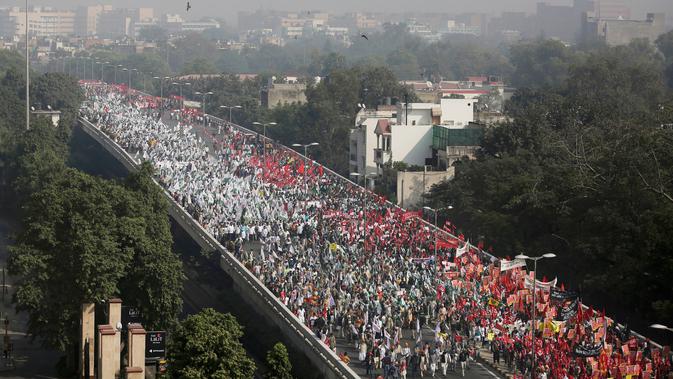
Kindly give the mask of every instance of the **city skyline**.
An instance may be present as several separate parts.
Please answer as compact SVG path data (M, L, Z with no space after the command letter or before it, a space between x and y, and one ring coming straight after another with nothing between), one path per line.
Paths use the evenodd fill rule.
M160 13L177 13L188 19L198 19L204 17L222 18L231 26L237 26L237 14L241 11L267 10L296 11L321 10L327 12L377 12L390 13L413 12L444 12L454 14L469 12L478 12L496 15L504 11L534 12L538 0L510 0L494 4L494 0L425 0L420 3L377 0L362 2L351 0L344 0L337 3L326 0L252 0L242 4L237 2L210 0L191 0L191 11L185 12L186 0L146 0L142 2L127 0L106 1L92 0L35 0L28 3L32 6L49 6L61 9L75 8L82 5L109 4L121 8L153 7ZM673 16L673 2L666 0L621 0L621 3L631 8L633 18L640 19L648 12L665 12L669 25ZM555 5L571 5L571 0L548 0L544 3ZM22 6L25 2L21 0L9 0L6 6Z

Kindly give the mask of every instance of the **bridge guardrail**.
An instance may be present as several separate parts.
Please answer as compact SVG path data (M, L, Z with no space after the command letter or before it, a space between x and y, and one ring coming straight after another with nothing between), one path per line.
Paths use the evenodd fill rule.
M319 358L328 371L323 370L324 376L328 378L360 378L357 374L340 360L338 356L321 341L315 337L311 330L303 324L281 303L277 297L233 256L213 237L179 204L175 201L168 191L153 178L154 183L161 188L170 205L171 215L188 231L191 236L220 254L220 267L240 283L245 283L262 301L257 304L264 306L274 314L269 313L270 317L280 328L285 334L287 326L309 347L314 356ZM93 124L81 116L78 121L84 126L84 130L100 143L118 159L130 172L138 169L139 165L124 149Z

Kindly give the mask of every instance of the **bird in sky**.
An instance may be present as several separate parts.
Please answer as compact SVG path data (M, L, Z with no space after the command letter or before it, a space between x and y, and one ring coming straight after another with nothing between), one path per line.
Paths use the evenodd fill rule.
M364 34L362 34L361 37L367 40L369 40L368 37Z
M191 5L189 1L188 1L186 6L186 10L187 12L191 9Z

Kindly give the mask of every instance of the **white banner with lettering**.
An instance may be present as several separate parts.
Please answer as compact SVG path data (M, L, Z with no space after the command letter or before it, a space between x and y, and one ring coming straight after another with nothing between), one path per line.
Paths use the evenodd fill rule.
M536 288L547 290L548 290L553 287L555 287L557 282L557 277L553 280L548 282L543 282L538 280L534 281L536 282ZM525 276L525 287L531 289L533 288L533 279L529 276Z
M523 259L516 259L509 261L503 259L499 262L501 263L501 267L500 272L505 271L513 269L519 267L526 267L526 261Z

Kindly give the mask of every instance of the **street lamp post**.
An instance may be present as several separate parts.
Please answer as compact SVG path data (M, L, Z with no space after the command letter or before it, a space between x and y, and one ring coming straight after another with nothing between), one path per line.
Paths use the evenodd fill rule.
M531 260L534 262L533 279L533 305L531 325L532 358L532 362L531 379L535 378L535 351L536 347L535 345L536 313L536 288L537 290L536 275L537 261L544 258L553 258L557 256L553 253L546 253L541 256L535 257L530 257L524 254L520 254L514 257L517 259Z
M293 147L303 147L304 149L304 166L303 179L305 191L308 196L307 180L307 176L306 174L307 166L306 168L307 162L307 152L308 148L313 146L317 146L320 144L317 142L312 142L314 143L304 144L292 144ZM304 202L304 206L306 209L306 202Z
M274 126L278 124L276 122L264 123L257 122L253 122L253 125L263 126L263 157L264 161L263 168L263 175L265 174L266 160L266 143L267 145L266 128L268 126Z
M103 62L101 65L101 82L104 82L104 68L105 66L110 64L110 62Z
M156 79L160 80L160 104L161 112L163 109L163 85L164 79L169 79L169 77L161 77L155 76L154 79Z
M206 125L206 96L209 95L213 95L213 92L205 92L203 93L198 91L193 93L196 95L203 95L202 111L203 115L203 126L205 129Z
M177 85L179 88L180 93L181 109L182 111L184 108L184 103L183 90L182 92L183 85L186 86L188 86L192 84L188 82L183 84L177 82L173 82L172 85Z
M137 72L138 70L134 68L129 70L129 77L128 88L129 94L132 88L132 72Z
M114 83L116 84L118 83L117 78L117 73L118 69L123 67L123 65L119 64L115 66L115 70Z
M25 60L26 72L25 95L26 99L25 100L26 126L26 130L30 130L30 65L29 42L29 31L28 0L25 0L25 36L26 40L25 45Z
M364 239L363 244L364 252L367 253L368 228L367 219L368 200L367 187L367 179L376 177L376 174L369 174L363 175L357 172L350 172L349 176L358 178L363 176L364 180L364 184L363 188L364 196L363 204L364 210L363 209L364 229Z
M436 209L426 206L423 207L423 209L430 211L434 213L434 227L435 225L434 252L435 258L436 260L437 252L437 240L438 242L437 233L437 226L438 228L437 221L437 217L439 212L443 210L450 210L454 208L450 205L448 206Z
M667 330L673 332L673 328L660 324L653 324L649 326L650 328L662 330Z
M235 109L242 109L242 106L238 105L233 106L221 105L220 108L225 109L229 108L229 120L228 120L231 125L232 122L232 110Z

